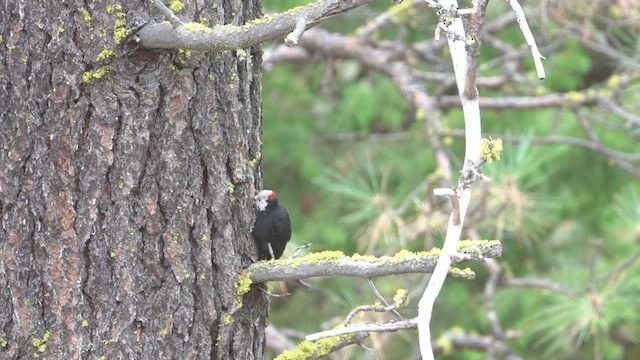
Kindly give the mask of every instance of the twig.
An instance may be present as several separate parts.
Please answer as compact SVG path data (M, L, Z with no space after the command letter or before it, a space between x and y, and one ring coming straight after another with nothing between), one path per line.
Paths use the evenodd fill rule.
M458 197L456 193L455 189L447 188L440 188L438 189L434 189L433 193L437 196L446 196L450 199L452 207L452 216L454 225L460 225L460 207Z
M367 282L370 288L376 297L385 307L389 307L391 306L382 295L378 290L374 283L371 279L367 279ZM393 312L399 320L403 320L403 318L401 314L394 308L396 307L392 307L388 310L392 312Z
M510 278L502 279L501 283L505 286L511 287L534 288L544 289L572 298L576 298L581 295L577 292L564 287L558 284L545 279L532 279Z
M161 11L165 18L175 27L182 25L183 25L183 22L161 1L163 0L152 0L157 9Z
M287 46L293 46L298 44L300 38L306 29L307 27L307 19L305 15L301 15L296 22L294 30L286 37L284 41Z
M290 257L291 258L296 258L303 249L306 249L312 246L314 244L304 241L294 252Z
M537 74L539 79L542 80L546 77L542 61L545 57L541 55L538 48L534 37L529 27L523 10L517 0L507 0L514 12L518 23L528 45L529 45L533 58Z
M394 305L383 306L379 305L361 305L353 309L347 316L345 320L345 326L349 326L351 321L358 313L363 312L390 312L396 309Z
M610 281L610 279L625 271L630 268L636 264L640 261L640 249L638 249L635 254L634 254L628 259L623 262L618 264L606 273L599 276L595 279L595 283L599 284L604 281Z

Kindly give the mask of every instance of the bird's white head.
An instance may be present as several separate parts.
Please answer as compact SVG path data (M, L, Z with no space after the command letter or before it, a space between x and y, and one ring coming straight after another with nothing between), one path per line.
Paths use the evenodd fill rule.
M259 211L265 211L268 204L269 203L274 201L278 198L275 192L271 190L261 190L255 197L255 208Z

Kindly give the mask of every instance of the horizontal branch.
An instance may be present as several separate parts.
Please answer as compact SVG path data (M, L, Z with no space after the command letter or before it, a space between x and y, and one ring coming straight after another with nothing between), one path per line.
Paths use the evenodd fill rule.
M270 40L282 38L296 29L309 28L352 9L370 2L372 0L320 0L308 5L295 8L281 13L264 15L260 18L252 20L242 26L226 25L208 27L199 23L188 23L177 26L168 22L147 24L138 33L139 43L142 47L158 49L222 50L230 50L247 48ZM302 34L295 34L296 38ZM302 21L306 26L302 27Z
M345 276L365 278L407 273L428 273L434 269L439 255L440 250L436 248L428 252L421 252L415 253L404 250L393 256L384 256L380 257L359 255L347 256L338 251L330 251L315 253L299 258L256 262L247 268L247 274L253 283L260 283L268 281L292 281L311 277L334 276ZM502 244L496 240L486 241L463 241L458 249L462 256L454 256L454 264L465 262L479 262L486 258L499 258L502 253ZM449 275L455 278L472 279L476 276L472 271L450 268Z
M365 324L333 329L320 332L308 335L304 338L308 341L316 341L324 338L344 335L356 333L383 332L389 332L406 329L417 329L417 319L412 319L394 322L377 324Z
M298 344L294 350L286 350L281 354L277 356L274 360L293 359L303 359L312 360L325 358L328 355L344 347L355 344L359 344L371 334L365 332L334 337L328 339L320 339L316 341L311 341L305 340Z

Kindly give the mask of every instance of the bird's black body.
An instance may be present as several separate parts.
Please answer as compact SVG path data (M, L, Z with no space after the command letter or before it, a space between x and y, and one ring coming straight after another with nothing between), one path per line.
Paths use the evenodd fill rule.
M268 190L262 190L256 197L256 219L252 234L258 248L258 254L259 260L269 260L273 258L269 246L270 244L273 251L273 256L276 260L281 257L288 242L291 236L291 228L289 215L284 207L280 205L274 191Z

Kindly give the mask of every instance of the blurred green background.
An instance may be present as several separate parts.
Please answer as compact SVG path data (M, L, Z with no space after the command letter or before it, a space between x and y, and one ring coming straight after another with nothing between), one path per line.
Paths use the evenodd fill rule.
M506 277L544 279L576 293L571 296L537 288L499 287L494 300L502 328L521 335L506 343L525 360L546 357L561 359L632 359L640 357L640 268L635 261L640 239L640 179L622 169L601 153L555 139L560 137L587 139L579 116L586 116L605 147L630 154L640 154L640 125L631 123L596 105L570 105L522 110L482 110L483 132L501 137L506 145L501 160L483 167L491 182L477 182L468 225L475 233L462 236L502 240L505 255L499 260ZM366 68L355 60L315 57L299 64L278 63L263 72L264 125L262 166L265 188L275 189L292 217L293 235L284 257L305 241L314 244L305 251L340 250L348 254L392 255L401 249L416 251L442 245L449 205L430 194L442 182L426 128L430 117L437 116L452 136L441 136L453 160L455 177L464 154L464 140L454 134L463 128L462 112L456 108L422 116L406 101L387 76ZM569 1L567 7L551 8L537 3L524 6L533 32L546 58L547 80L538 82L522 34L515 23L491 35L498 41L521 51L513 74L509 73L512 62L495 60L505 55L486 41L481 49L480 76L509 75L512 80L497 88L479 88L481 96L497 98L592 91L615 100L629 113L640 116L638 9L634 6L635 22L624 2L591 4ZM309 291L294 284L271 283L271 292L292 295L272 298L271 324L297 342L303 335L338 326L354 307L377 302L364 279L309 279ZM488 274L482 264L471 264L478 278L469 282L448 280L436 304L432 333L435 338L455 332L486 337L492 335L482 294ZM373 335L363 343L368 349L355 345L332 355L338 359L410 359L418 354L418 336L416 330ZM405 46L432 39L437 18L432 8L409 8L408 16L380 30L371 41L399 41ZM400 311L407 319L416 316L416 306L425 285L425 275L406 275L375 279L378 288L389 301L400 287L410 290L410 305ZM324 29L350 35L377 15L397 5L390 1L377 1L321 25ZM485 359L486 352L453 350L438 357L444 359ZM587 45L603 37L622 54L607 57ZM490 21L513 13L504 2L490 2L487 17ZM266 11L283 11L308 1L264 1ZM451 67L437 68L426 62L413 65L419 71L441 72L453 78ZM585 39L571 37L563 20L581 26ZM393 315L376 313L365 315L361 321L389 321ZM631 74L632 80L621 87L614 87L617 74ZM423 82L429 96L442 90L437 82ZM441 59L443 65L451 62L446 48L432 55Z

